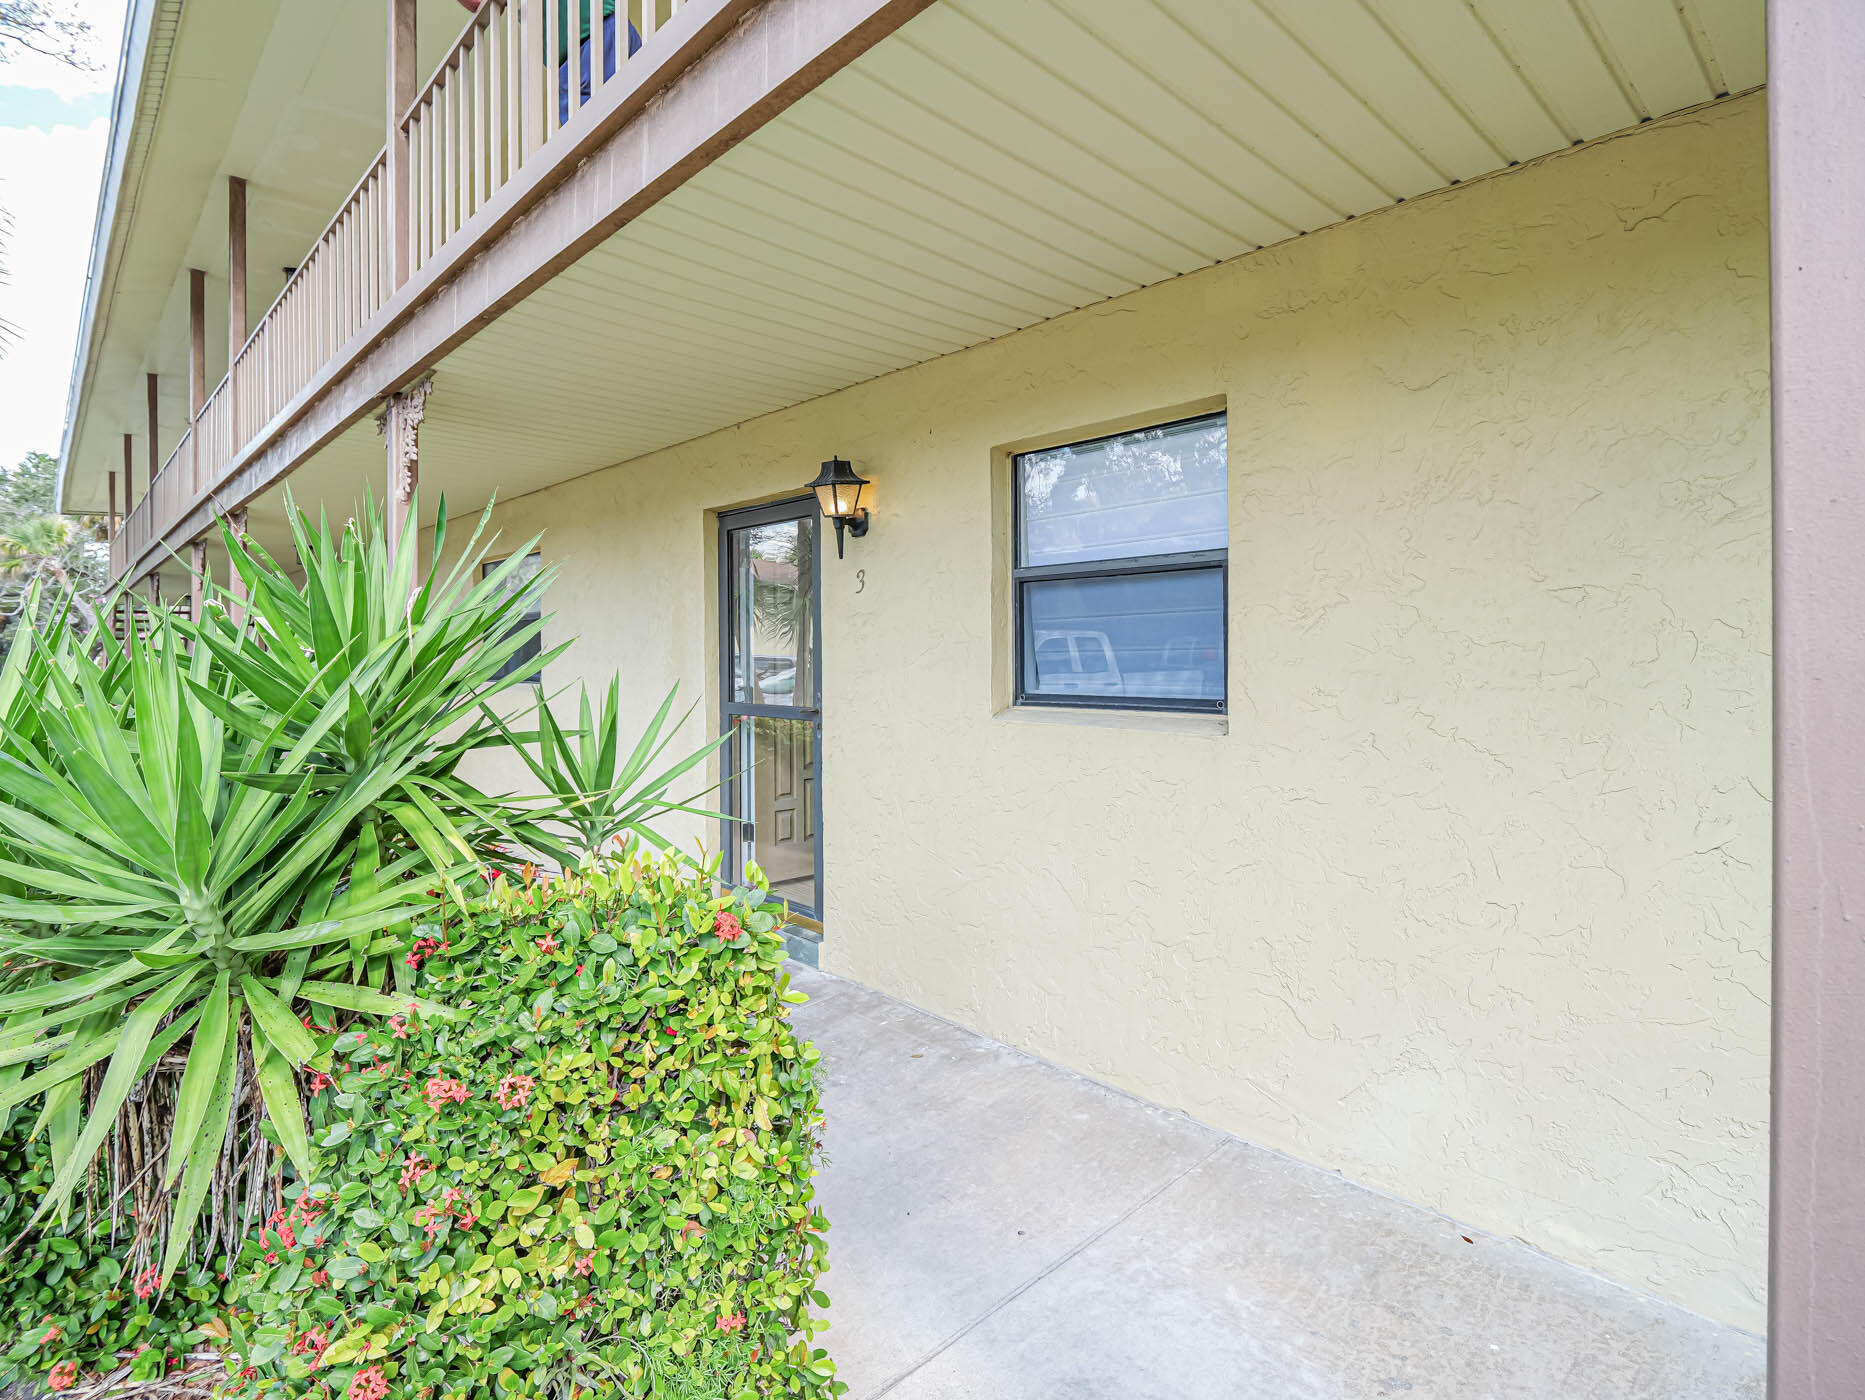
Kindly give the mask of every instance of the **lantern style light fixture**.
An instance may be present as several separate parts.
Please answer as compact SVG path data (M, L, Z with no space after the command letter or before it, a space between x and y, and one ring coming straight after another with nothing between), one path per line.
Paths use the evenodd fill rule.
M838 559L844 557L844 533L860 538L868 532L869 512L859 505L862 489L871 482L855 472L850 462L838 457L822 463L820 474L809 485L816 495L822 515L833 522L836 531Z

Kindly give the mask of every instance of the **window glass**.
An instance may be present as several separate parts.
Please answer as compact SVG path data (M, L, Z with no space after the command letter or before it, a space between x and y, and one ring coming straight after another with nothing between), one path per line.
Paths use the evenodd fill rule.
M1214 701L1224 698L1225 675L1222 570L1207 568L1025 582L1023 614L1026 694L1054 697L1077 696L1127 700Z
M534 552L526 557L517 569L505 581L503 588L508 594L530 590L527 607L516 625L521 626L537 622L542 616L541 592L535 585L542 568L541 554ZM501 668L495 678L502 679L513 674L522 675L524 683L538 685L542 683L542 674L535 666L542 650L542 632L533 635ZM486 561L482 566L482 578L490 577L502 567L506 561Z
M1216 416L1028 454L1018 457L1020 565L1030 567L1223 549L1227 547L1226 423Z
M817 702L812 664L814 530L807 521L788 519L731 530L729 535L732 600L737 613L733 625L732 698L735 702L813 708Z
M771 893L804 910L815 905L816 836L815 821L815 726L811 720L747 715L736 720L733 760L740 765L735 786L735 815L740 818L739 839L745 843L744 854L756 860L769 880Z

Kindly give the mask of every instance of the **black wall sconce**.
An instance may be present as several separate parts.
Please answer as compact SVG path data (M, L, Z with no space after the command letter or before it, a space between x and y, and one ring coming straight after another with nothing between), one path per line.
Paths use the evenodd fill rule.
M838 558L844 558L844 533L860 538L868 532L869 512L859 505L862 489L871 482L856 473L850 462L838 457L822 463L820 474L809 485L816 495L822 515L833 522L836 532Z

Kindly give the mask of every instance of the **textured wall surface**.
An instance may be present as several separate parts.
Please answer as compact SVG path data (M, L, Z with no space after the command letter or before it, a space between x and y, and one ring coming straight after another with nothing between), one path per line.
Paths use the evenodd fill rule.
M713 675L713 510L789 492L833 452L853 457L877 481L873 532L824 564L827 967L1223 1128L1751 1329L1763 1324L1768 1102L1769 500L1764 106L1753 96L1332 229L505 505L507 532L547 528L557 635L581 633L575 668L600 676L619 666L644 712L658 687ZM999 711L998 447L1218 395L1229 404L1232 706L1225 729L1034 723Z

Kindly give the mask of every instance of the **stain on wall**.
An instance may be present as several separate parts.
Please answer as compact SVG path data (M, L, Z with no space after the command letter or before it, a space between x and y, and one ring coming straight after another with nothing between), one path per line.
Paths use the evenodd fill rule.
M598 678L619 667L641 718L675 678L695 692L714 675L711 511L786 492L839 452L875 479L873 531L824 564L826 937L822 965L1207 1122L1747 1328L1763 1327L1769 1058L1769 510L1765 108L1754 95L1353 222L503 505L508 537L545 527L556 635L581 634L575 664ZM994 701L996 447L1215 395L1229 405L1231 649L1228 729L1019 723Z

